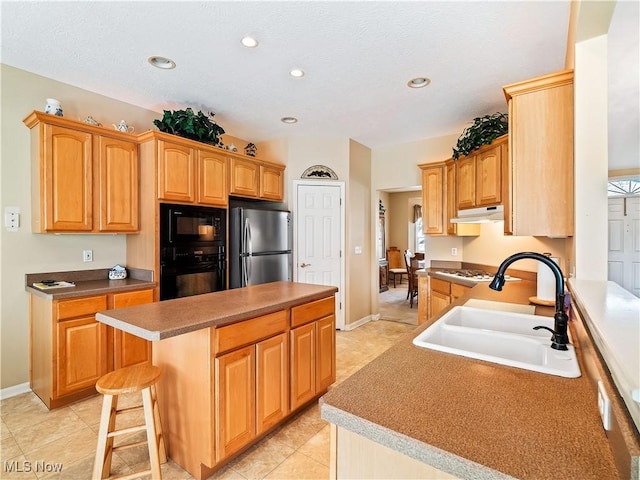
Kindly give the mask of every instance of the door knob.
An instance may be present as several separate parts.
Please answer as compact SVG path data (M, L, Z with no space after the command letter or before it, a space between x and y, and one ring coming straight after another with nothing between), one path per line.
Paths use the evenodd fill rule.
M311 266L311 264L307 264L303 262L303 263L300 264L300 267L303 268Z

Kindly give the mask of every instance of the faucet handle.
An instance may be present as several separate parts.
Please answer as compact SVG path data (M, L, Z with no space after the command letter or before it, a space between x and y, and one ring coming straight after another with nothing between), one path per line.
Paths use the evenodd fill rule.
M551 339L552 343L551 348L557 350L568 350L567 344L568 342L568 337L564 334L559 333L552 329L548 327L544 326L534 326L533 330L545 329L552 333Z

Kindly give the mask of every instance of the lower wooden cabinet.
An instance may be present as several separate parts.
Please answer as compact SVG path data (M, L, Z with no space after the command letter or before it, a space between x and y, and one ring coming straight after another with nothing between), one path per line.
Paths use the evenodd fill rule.
M335 328L334 299L331 297L299 307L293 307L292 312L292 324L309 322L291 330L291 370L292 374L291 395L291 410L293 411L302 406L317 395L325 391L335 380Z
M56 324L56 341L57 347L55 397L61 397L93 387L98 379L107 372L107 358L106 325L97 323L92 315L61 321Z
M129 366L145 363L151 361L151 356L152 342L143 339L114 328L108 327L113 332L113 368L117 369ZM109 309L113 309L145 304L154 302L154 295L153 290L143 290L141 291L126 292L109 295Z
M255 412L256 396L255 375L256 371L255 362L255 346L250 346L224 355L215 359L216 391L216 414L217 425L216 460L220 461L247 445L256 435L256 417Z
M158 386L160 412L169 456L198 480L207 477L294 414L297 409L320 397L335 380L335 297L331 296L225 326L198 330L154 343L153 363L162 369L163 377Z
M288 364L286 334L283 333L274 337L215 358L216 392L216 411L217 437L216 460L221 461L248 445L253 439L282 420L288 412Z
M430 278L430 295L429 314L429 318L432 318L437 315L451 303L451 299L450 295L451 291L451 282L444 281L436 278Z
M153 301L153 289L100 295L63 300L51 300L30 294L30 384L32 389L51 410L88 396L95 394L95 383L103 375L114 369L151 360L151 347L150 343L107 326L95 320L95 312Z

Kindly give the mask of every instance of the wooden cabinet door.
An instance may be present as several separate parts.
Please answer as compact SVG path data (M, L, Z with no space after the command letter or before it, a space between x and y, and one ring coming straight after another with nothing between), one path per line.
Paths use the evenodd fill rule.
M464 295L473 287L470 287L454 283L452 283L451 286L451 300L455 300Z
M255 197L258 197L259 193L259 166L253 162L235 158L231 158L230 167L230 176L231 180L230 185L230 194Z
M94 140L94 146L97 156L98 182L98 193L99 230L103 232L134 232L139 230L139 208L138 149L137 144L123 140L101 136L97 136Z
M198 150L198 180L197 203L224 207L228 205L227 176L227 158L223 155L206 151Z
M279 201L282 201L284 197L284 191L283 169L270 166L260 165L260 178L259 182L260 198Z
M450 219L457 217L456 188L455 163L452 161L448 161L446 168L446 229L448 235L456 235L457 231L457 224L450 222Z
M62 321L57 323L57 340L56 396L62 396L86 388L94 386L97 380L107 372L106 331L106 325L97 322L93 315L69 320Z
M313 322L294 329L290 331L291 344L291 410L293 411L314 397L316 393L316 370L315 359L316 355L315 322Z
M316 392L319 393L326 390L335 380L336 371L335 358L336 351L335 342L335 316L332 315L316 321L317 348L316 357Z
M476 206L480 206L499 205L502 199L502 179L501 156L501 148L500 145L483 152L476 155Z
M422 174L423 215L423 232L426 234L434 234L441 235L445 233L444 226L444 170L442 166L427 168L423 169Z
M476 186L475 163L475 156L469 157L462 157L456 161L456 174L457 188L456 192L457 204L457 209L471 208L475 206L475 190Z
M92 135L88 133L53 125L44 124L44 144L42 148L41 171L40 210L41 230L48 232L88 232L92 230L92 206L93 202L92 183Z
M151 361L152 349L152 342L146 340L118 329L113 329L114 338L113 345L113 368L118 369L123 367L145 363ZM109 302L109 308L113 309L145 304L152 303L154 298L152 289L130 292L125 292L111 295Z
M433 290L431 290L430 299L430 303L429 307L430 313L429 318L432 318L438 314L451 303L450 296Z
M195 154L194 149L181 145L168 142L158 139L158 199L188 202L194 202L195 198L194 186L195 182Z
M288 375L288 358L287 335L284 333L256 344L256 379L257 384L256 401L256 424L257 434L262 433L282 420L289 412L288 406L289 402L288 395L289 388Z
M252 345L221 356L215 359L215 372L216 384L215 401L217 434L216 449L216 460L220 461L248 444L256 435L256 412L255 353L255 346Z

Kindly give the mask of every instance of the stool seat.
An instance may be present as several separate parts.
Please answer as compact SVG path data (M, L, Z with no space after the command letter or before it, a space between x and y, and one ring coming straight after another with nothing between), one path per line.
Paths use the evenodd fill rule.
M162 478L160 464L167 461L157 401L155 385L159 381L161 374L160 368L149 364L142 364L122 368L109 373L101 377L96 383L96 390L104 396L93 474L93 479L105 479L110 477L112 457L113 452L137 446L146 443L148 447L150 468L144 471L126 475L118 478L125 479L138 478L143 475L150 475L153 480ZM134 411L142 409L144 413L144 424L116 429L116 416L121 413ZM142 405L118 409L118 396L127 393L132 393L141 391ZM121 435L126 435L146 430L146 441L126 443L118 446L114 445L114 438Z
M119 369L104 375L96 382L96 390L103 395L117 395L139 391L157 383L162 372L159 367L147 364L136 365Z

